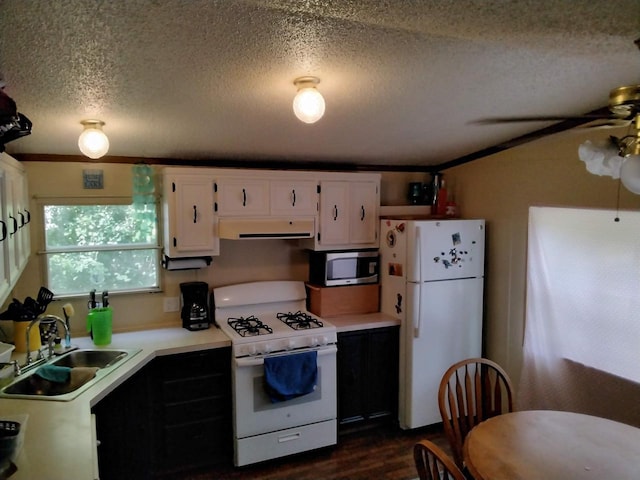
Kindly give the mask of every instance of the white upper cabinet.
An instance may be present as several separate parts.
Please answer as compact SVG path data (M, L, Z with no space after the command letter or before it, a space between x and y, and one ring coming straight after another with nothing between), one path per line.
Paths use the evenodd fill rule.
M217 214L220 216L263 216L269 214L269 181L265 179L251 179L248 175L247 177L227 178L219 178L216 183L217 197Z
M271 215L298 216L312 216L317 213L318 203L317 182L313 181L295 180L288 180L284 181L270 181L270 209Z
M314 248L318 250L339 249L373 248L378 247L379 182L350 180L351 181L320 181L320 224Z
M350 226L349 243L357 245L364 244L371 244L377 242L379 201L378 198L378 185L372 182L359 182L350 182L349 188L350 192Z
M26 175L21 163L3 152L0 156L0 303L4 303L8 295L17 282L25 268L31 252L30 239L30 228L31 214L29 208L29 201Z
M320 209L320 225L318 235L318 244L325 246L329 246L344 245L349 243L349 186L349 182L342 182L328 181L326 182L321 182Z
M214 177L210 175L191 175L171 174L164 177L164 190L163 207L165 219L164 228L164 243L165 253L168 257L173 258L219 255L219 239L217 231L217 219L214 214Z
M298 171L167 167L164 171L164 247L167 256L173 258L219 254L220 238L237 239L296 238L301 248L325 250L378 248L378 238L380 198L380 175L375 173Z

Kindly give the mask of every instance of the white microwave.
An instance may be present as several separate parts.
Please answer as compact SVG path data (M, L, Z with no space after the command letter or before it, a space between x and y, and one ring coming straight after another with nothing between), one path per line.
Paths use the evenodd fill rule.
M340 251L310 252L310 269L309 278L311 283L323 286L330 286L378 283L379 267L379 250L354 250L352 251Z

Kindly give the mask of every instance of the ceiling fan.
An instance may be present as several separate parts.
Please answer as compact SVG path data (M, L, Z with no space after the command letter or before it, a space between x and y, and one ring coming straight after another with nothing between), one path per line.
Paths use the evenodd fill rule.
M471 122L475 124L497 124L521 122L560 122L577 121L586 123L601 120L590 127L614 127L631 126L628 134L622 137L610 136L606 145L600 146L594 145L587 141L579 147L579 158L587 164L587 171L599 175L606 175L621 179L624 186L633 193L640 194L640 84L627 86L622 86L611 90L609 95L608 112L603 109L582 115L572 116L543 115L539 116L504 117L496 117L481 119ZM640 37L633 42L640 50Z
M608 113L599 111L574 116L550 115L510 117L494 117L481 119L471 122L475 124L493 124L523 122L552 121L581 120L604 120L610 122L610 126L621 126L628 125L635 120L635 122L640 114L640 85L633 85L629 86L623 86L613 89L609 95ZM640 37L633 42L640 50Z

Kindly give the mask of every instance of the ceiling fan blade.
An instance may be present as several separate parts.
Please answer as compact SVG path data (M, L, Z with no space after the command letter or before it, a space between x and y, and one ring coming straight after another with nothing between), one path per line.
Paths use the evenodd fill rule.
M606 120L627 120L626 118L622 118L615 116L610 113L603 113L601 114L590 114L571 116L548 115L513 117L491 117L470 121L469 124L478 124L482 125L491 124L514 123L537 122L552 122L579 120L585 121L605 119Z

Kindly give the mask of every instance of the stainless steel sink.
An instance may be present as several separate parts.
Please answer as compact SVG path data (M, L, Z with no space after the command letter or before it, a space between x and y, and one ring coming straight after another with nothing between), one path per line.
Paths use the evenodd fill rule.
M72 351L59 357L49 362L50 364L58 366L63 366L72 368L77 367L88 367L107 368L115 364L123 359L128 355L128 351L122 350L102 350L85 349Z
M50 382L35 375L37 368L25 375L19 376L11 383L0 390L0 397L45 400L69 401L75 398L82 392L120 366L141 350L127 349L82 349L69 352L51 359L43 365L52 365L76 369L71 381L64 383ZM97 369L94 376L93 369Z

